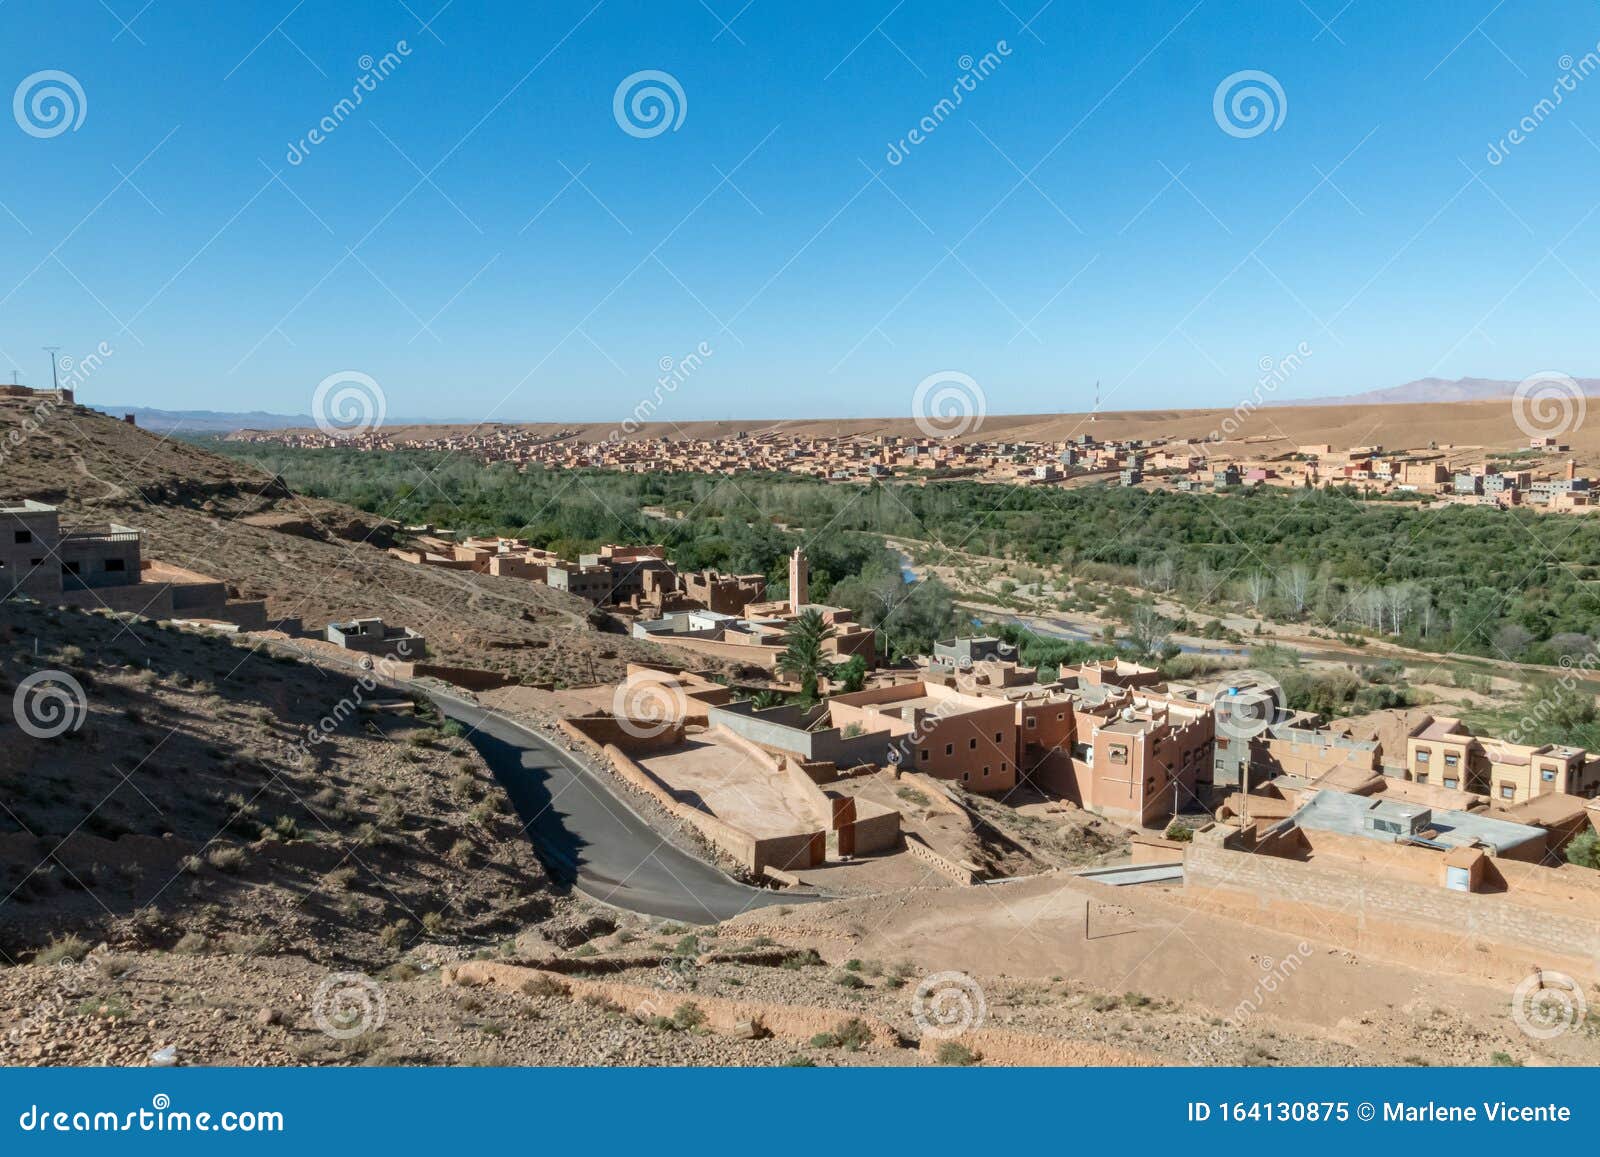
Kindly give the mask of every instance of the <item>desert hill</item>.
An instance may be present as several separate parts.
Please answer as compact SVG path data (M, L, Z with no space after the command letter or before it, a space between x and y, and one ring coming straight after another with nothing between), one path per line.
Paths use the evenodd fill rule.
M297 496L273 476L185 441L161 437L83 407L60 407L37 423L31 403L0 398L0 501L29 498L60 506L63 523L117 521L145 532L144 555L224 580L234 598L267 599L270 618L301 618L309 629L356 616L375 615L422 632L439 662L499 669L526 679L568 683L621 677L628 658L658 658L655 648L622 636L601 634L588 622L589 604L539 584L514 579L417 567L388 556L390 529L383 520L335 503Z
M1509 449L1524 447L1529 443L1507 400L1415 403L1360 406L1343 404L1267 405L1266 400L1241 398L1239 408L1104 411L1097 414L986 415L980 427L957 440L1061 441L1086 433L1103 440L1149 439L1258 440L1273 448L1326 443L1337 449L1377 444L1400 448L1425 446L1431 441L1446 445ZM803 439L882 435L924 437L911 417L865 419L819 420L815 419L649 422L621 433L616 422L384 426L383 434L392 440L443 438L472 433L483 437L511 429L532 435L598 442L613 436L632 438L708 439L779 434ZM1565 435L1584 460L1600 459L1600 422L1581 426Z
M382 967L431 928L439 937L509 935L550 913L552 900L544 873L483 760L430 707L368 691L363 700L382 710L350 709L364 697L354 681L229 640L121 615L0 601L0 690L7 707L0 757L0 896L5 896L0 959L13 964L59 936L93 937L125 949L294 953L329 963ZM47 671L67 677L53 706L25 682Z

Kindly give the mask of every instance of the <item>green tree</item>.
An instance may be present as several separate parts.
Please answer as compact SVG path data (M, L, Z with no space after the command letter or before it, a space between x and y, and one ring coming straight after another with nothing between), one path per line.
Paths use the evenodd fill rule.
M840 691L848 693L862 690L866 681L867 667L865 659L859 654L850 657L846 662L835 669L834 677Z
M1592 829L1583 833L1571 841L1566 848L1566 857L1570 863L1584 867L1600 869L1600 835Z
M801 684L801 698L809 704L818 700L818 679L832 675L834 666L825 653L825 643L834 637L835 629L817 609L807 609L797 617L788 632L786 650L778 657L777 668L780 673L793 676Z

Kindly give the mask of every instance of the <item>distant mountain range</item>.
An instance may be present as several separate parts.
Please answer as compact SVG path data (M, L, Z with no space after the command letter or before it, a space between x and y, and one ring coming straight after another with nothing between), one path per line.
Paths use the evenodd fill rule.
M267 430L315 426L315 420L310 414L286 415L259 411L239 412L200 410L173 411L140 406L86 403L92 408L117 418L132 413L138 426L147 430L163 433L224 434L244 429ZM457 419L405 418L385 421L387 426L439 424L471 424L470 420Z
M1445 379L1430 377L1412 381L1398 386L1375 389L1355 394L1305 399L1275 400L1269 404L1276 406L1418 404L1487 401L1511 397L1519 382L1476 378ZM1586 396L1600 396L1600 379L1575 379Z
M1512 396L1518 382L1476 378L1446 379L1431 377L1353 394L1312 398L1274 399L1264 404L1275 406L1437 404L1496 400ZM314 420L309 414L285 415L258 411L240 412L202 410L174 411L138 406L104 404L92 407L119 418L131 412L140 428L163 433L225 434L244 429L267 430L314 426ZM413 418L390 418L384 424L391 427L426 425L473 425L471 419ZM1576 379L1586 395L1600 397L1600 379ZM500 419L496 424L515 424L517 419Z
M147 430L163 433L176 432L225 434L242 429L280 429L314 424L311 415L279 415L259 411L233 412L203 410L171 411L134 405L88 404L92 408L119 419L128 414L133 415L138 426Z

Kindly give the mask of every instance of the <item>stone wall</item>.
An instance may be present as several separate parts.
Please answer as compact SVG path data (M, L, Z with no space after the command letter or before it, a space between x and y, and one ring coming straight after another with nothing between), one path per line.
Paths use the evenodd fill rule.
M931 867L935 871L961 885L968 886L977 884L979 880L978 872L937 852L914 833L908 832L905 836L905 845L908 852Z

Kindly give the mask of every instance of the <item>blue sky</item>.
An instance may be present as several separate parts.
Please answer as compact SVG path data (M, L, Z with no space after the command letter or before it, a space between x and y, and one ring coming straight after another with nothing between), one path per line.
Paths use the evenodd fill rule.
M82 397L165 407L308 412L318 382L342 370L371 375L394 416L615 421L653 391L663 360L712 350L661 411L664 418L906 415L922 378L956 370L979 382L991 413L1086 409L1099 378L1107 409L1234 404L1261 375L1260 364L1309 349L1278 397L1354 392L1428 375L1520 378L1542 369L1592 376L1600 296L1600 74L1573 79L1600 41L1600 4L1575 0L1392 2L1345 0L1004 0L778 3L444 0L8 0L0 6L6 93L44 69L68 73L83 91L83 122L68 132L0 117L0 369L42 382L50 343L72 356L111 348ZM684 95L678 128L647 137L624 131L612 111L619 83L645 69L670 74ZM1220 127L1212 100L1223 79L1246 69L1269 73L1283 93L1282 123L1254 136ZM396 64L330 132L291 163L290 153L387 52ZM933 110L988 53L992 63L947 115ZM1495 164L1487 153L1527 116L1536 125ZM928 115L936 126L892 164L886 154ZM1561 105L1536 113L1566 75Z

